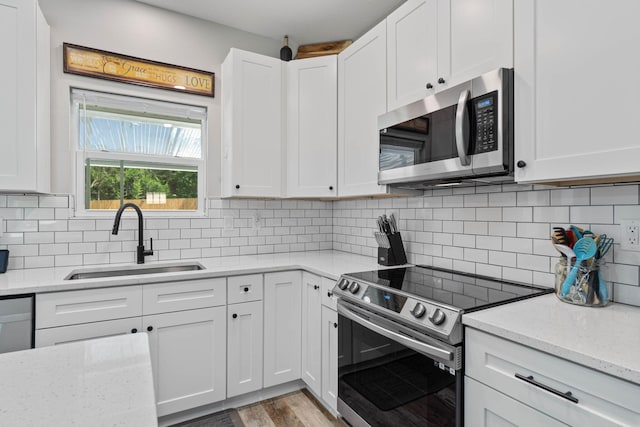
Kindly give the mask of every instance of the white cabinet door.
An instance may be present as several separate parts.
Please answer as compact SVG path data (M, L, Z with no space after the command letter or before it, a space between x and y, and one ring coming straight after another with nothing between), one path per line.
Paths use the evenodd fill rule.
M265 274L264 315L264 387L268 387L299 379L301 370L301 296L302 292L300 271Z
M372 195L385 193L386 188L378 184L379 147L378 116L386 112L386 22L383 21L352 44L338 55L338 189L340 197Z
M232 48L222 65L222 197L247 196L278 197L282 196L282 116L282 60Z
M515 160L525 162L526 166L516 169L515 178L520 182L567 181L602 178L616 176L636 180L640 174L640 146L635 136L640 134L637 99L640 94L640 80L638 76L640 57L635 53L640 34L637 18L640 14L640 2L633 0L622 0L615 3L615 7L604 6L600 2L537 0L516 1L514 10L515 46Z
M157 403L158 417L225 399L226 371L226 307L218 307L145 316L143 320L143 329L148 332Z
M322 398L335 413L337 411L338 361L338 317L337 312L323 305L322 310L322 338L321 342L322 352Z
M87 340L141 332L142 324L142 317L135 317L131 318L112 320L75 325L35 330L35 348Z
M321 381L321 300L321 278L317 276L303 271L302 281L302 378L313 393L317 396L321 396L322 392Z
M485 73L501 67L508 68L513 68L513 0L438 0L438 78L436 87L440 90L475 78Z
M498 392L491 388L468 377L465 378L464 417L466 427L538 427L542 426L549 427L557 427L566 425L536 410Z
M438 68L438 10L438 0L409 0L389 15L386 20L387 44L387 109L392 110L425 97L433 93L437 86Z
M287 186L286 193L288 197L335 197L337 193L337 55L330 55L321 57L291 61L287 63Z
M1 133L0 144L0 191L48 192L50 187L49 128L50 53L49 36L49 29L36 0L0 0L0 52L5 60L0 70L0 125Z
M333 293L333 288L335 287L336 281L333 279L331 279L324 277L321 278L322 287L321 291L322 295L322 304L330 308L335 311L337 308L337 297Z
M256 301L230 305L227 308L228 334L228 346L227 353L228 357L227 374L227 397L231 397L261 389L263 382L263 310L262 301Z

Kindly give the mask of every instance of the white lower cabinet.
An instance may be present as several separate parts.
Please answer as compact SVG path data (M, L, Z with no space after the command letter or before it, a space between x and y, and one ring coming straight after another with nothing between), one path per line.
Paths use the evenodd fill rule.
M303 274L299 271L265 274L264 311L264 387L268 387L299 379L301 371L301 319L302 313L300 304L302 291L301 284Z
M261 389L263 384L263 310L262 301L249 302L230 305L227 308L228 327L227 332L227 353L228 357L227 372L227 397L232 397Z
M562 425L531 422L535 415L527 413L526 408L534 408L540 413L567 425L608 427L619 426L637 426L640 419L640 386L532 348L474 329L465 328L465 384L472 383L465 390L465 409L472 412L465 419L467 425L512 425L496 422L480 421L498 414L519 426ZM501 404L496 400L487 398L486 393L493 390L505 403ZM473 380L487 386L479 391L474 389Z
M470 427L539 427L543 426L548 427L562 426L566 425L495 390L466 376L465 381L465 391L464 412L465 426Z
M321 305L322 300L321 287L321 277L305 272L303 272L302 282L302 378L312 392L317 396L321 396L322 392L321 379Z
M84 324L73 325L36 330L35 335L35 347L42 347L74 342L98 338L102 338L140 332L142 327L142 317L134 317L132 318L111 320Z
M336 311L326 306L322 306L322 337L321 341L322 353L322 400L335 412L337 412L337 391L338 369L338 316Z
M190 310L146 316L143 319L143 330L149 333L150 350L156 391L158 417L225 399L225 364L226 306L194 310Z

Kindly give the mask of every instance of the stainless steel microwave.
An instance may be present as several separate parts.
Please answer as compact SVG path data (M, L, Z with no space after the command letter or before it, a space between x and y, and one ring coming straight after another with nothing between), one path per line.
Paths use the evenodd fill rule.
M468 181L483 182L487 183L513 180L513 69L502 68L487 73L470 81L460 84L418 101L379 116L379 165L378 182L404 188L425 188L439 184L445 185Z

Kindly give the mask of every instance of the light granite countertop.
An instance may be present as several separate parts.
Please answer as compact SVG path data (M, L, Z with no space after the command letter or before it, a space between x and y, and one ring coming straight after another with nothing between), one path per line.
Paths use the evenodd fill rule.
M125 426L138 427L157 426L157 418L151 364L147 334L130 334L10 353L0 354L0 425L7 427L52 426Z
M463 323L468 326L505 338L634 383L640 384L640 307L615 303L599 308L582 307L561 302L552 294L542 296L463 315Z
M385 267L378 265L376 258L338 251L328 250L324 251L294 252L290 253L208 258L174 261L148 262L142 265L132 264L113 264L98 266L47 268L36 269L10 270L0 276L0 296L27 293L38 293L117 286L185 280L234 275L302 269L323 276L336 279L343 273L371 270ZM125 268L132 269L168 265L192 264L199 263L205 268L203 270L93 279L75 280L64 280L71 272L87 270L96 271Z

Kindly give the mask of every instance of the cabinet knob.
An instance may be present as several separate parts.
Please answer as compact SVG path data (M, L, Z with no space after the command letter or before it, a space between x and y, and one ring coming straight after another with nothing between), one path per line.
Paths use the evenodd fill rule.
M235 319L239 316L238 315L234 313L232 316L233 319Z
M153 327L152 326L148 326L147 329L148 333L149 332L153 331Z
M438 79L438 83L440 84L444 84L445 83L445 79L441 77Z
M235 188L238 189L240 188L240 185L236 185Z
M516 164L517 167L520 168L524 168L526 166L526 162L522 160L519 160Z
M333 292L329 291L328 290L327 295L330 299L333 295Z
M338 326L338 324L334 322L333 324L334 328L337 328Z
M319 289L321 287L318 285L314 285L313 289L314 287L314 291L315 290Z
M331 190L333 190L333 186L329 186L329 190L333 191Z
M432 89L433 87L434 86L430 83L427 83L426 85L426 89Z
M244 291L245 293L249 291L249 287L244 287Z
M135 333L134 334L138 332L137 328L133 328L132 330L131 328L131 333Z

